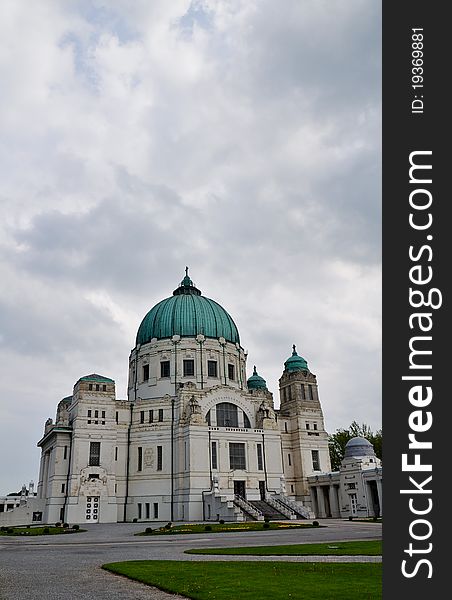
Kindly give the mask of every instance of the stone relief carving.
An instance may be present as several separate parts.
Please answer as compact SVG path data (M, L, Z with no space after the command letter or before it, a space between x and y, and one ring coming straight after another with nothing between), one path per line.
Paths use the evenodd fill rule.
M205 424L205 421L203 417L201 407L196 399L194 395L192 395L186 407L184 414L184 419L186 423L193 424Z
M148 468L153 468L155 460L155 455L154 450L152 447L148 447L144 449L144 466Z
M277 429L276 417L272 406L268 400L264 399L260 405L258 410L257 417L257 428L268 429Z

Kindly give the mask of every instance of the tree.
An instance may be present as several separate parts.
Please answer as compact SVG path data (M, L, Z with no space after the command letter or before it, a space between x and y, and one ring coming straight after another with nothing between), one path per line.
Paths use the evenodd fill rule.
M374 434L369 426L366 424L359 425L356 421L353 421L348 429L339 429L329 437L329 448L332 471L338 471L345 453L345 447L348 441L354 437L365 437L374 447L375 453L378 458L382 459L382 430L380 429Z

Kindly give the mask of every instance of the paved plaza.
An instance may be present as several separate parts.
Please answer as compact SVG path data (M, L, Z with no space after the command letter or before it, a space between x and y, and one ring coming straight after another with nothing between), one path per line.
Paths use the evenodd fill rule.
M68 536L42 536L34 538L0 537L0 600L18 600L43 598L47 600L129 599L140 600L177 600L177 596L105 572L100 567L103 563L130 560L241 560L333 561L338 562L365 560L369 562L381 561L381 557L270 557L186 555L183 550L194 548L289 544L374 539L380 539L382 530L380 523L362 523L328 519L319 523L326 524L326 528L301 529L290 531L276 531L215 534L191 534L174 536L136 537L132 534L145 530L146 524L95 524L86 526L87 532Z

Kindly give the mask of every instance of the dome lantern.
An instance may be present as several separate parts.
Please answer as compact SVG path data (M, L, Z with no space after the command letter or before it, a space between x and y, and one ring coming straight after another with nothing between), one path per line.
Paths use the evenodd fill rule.
M238 330L232 318L223 307L214 301L202 295L201 291L194 284L188 274L188 267L185 268L185 276L178 287L174 291L172 296L163 300L155 305L146 315L142 321L137 333L136 343L141 345L149 342L153 339L169 339L176 335L195 338L201 334L208 338L218 339L222 337L228 342L240 344L240 340Z
M294 343L292 355L286 360L284 364L285 367L285 371L292 372L303 370L309 371L307 361L296 352L296 347Z
M263 389L267 390L267 386L266 382L262 377L258 375L256 368L254 365L254 369L253 374L247 381L247 385L248 389Z

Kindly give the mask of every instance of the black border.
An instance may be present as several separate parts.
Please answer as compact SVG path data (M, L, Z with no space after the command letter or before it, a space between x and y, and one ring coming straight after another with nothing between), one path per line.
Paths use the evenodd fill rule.
M450 397L448 373L452 368L448 347L450 327L448 316L449 280L448 260L451 253L449 246L452 198L447 186L449 150L446 145L450 123L447 92L451 69L446 63L451 24L446 15L447 3L413 0L385 0L383 4L383 370L384 493L383 530L383 598L392 600L404 592L407 600L448 597L450 592L447 578L451 511L449 468L450 449L447 414ZM422 461L432 463L431 496L422 495L433 499L433 510L424 517L432 523L433 531L430 539L423 542L412 541L409 532L410 523L418 517L411 513L408 504L410 496L399 492L410 487L408 477L414 473L403 473L401 455L407 452L409 428L408 417L415 408L408 401L408 390L412 384L400 380L403 375L414 374L408 370L409 340L413 333L409 327L410 306L408 297L410 260L408 250L410 245L419 246L425 243L426 232L416 232L409 225L409 195L413 188L409 181L409 154L418 150L431 150L433 204L431 210L433 217L432 238L433 259L429 264L434 268L431 286L441 289L443 299L442 307L431 311L433 320L431 350L433 400L427 409L433 413L433 426L421 439L432 441L432 449L422 452ZM415 91L411 86L411 28L423 28L424 40L423 55L423 114L412 114L411 105ZM407 569L412 571L416 561L404 552L410 541L419 549L432 542L432 552L414 555L432 562L432 578L427 577L429 570L427 565L421 565L415 576L409 579L402 574L401 562L409 558ZM431 473L419 473L417 479L424 479Z

